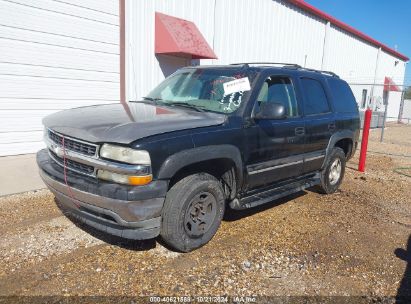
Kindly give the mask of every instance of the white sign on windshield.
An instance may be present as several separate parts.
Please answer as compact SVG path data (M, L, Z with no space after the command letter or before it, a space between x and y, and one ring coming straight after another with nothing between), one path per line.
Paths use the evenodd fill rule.
M250 84L248 77L244 77L246 78L235 79L235 80L224 83L223 84L224 90L224 94L227 95L237 92L244 91L248 91L251 89Z

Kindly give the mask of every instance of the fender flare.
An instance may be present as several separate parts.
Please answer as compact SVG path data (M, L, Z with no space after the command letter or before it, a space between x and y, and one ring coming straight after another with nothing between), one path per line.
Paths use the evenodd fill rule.
M232 145L212 145L210 146L206 146L189 149L181 151L170 156L165 160L159 170L158 179L170 179L181 169L189 165L204 161L216 159L228 159L234 162L236 171L238 186L241 187L243 180L243 163L241 154L238 148Z
M321 167L322 170L326 164L328 160L328 157L331 151L334 147L336 143L337 142L342 139L350 139L353 141L353 145L354 143L355 132L351 130L344 130L333 134L330 139L326 149L326 156L324 159L324 161Z

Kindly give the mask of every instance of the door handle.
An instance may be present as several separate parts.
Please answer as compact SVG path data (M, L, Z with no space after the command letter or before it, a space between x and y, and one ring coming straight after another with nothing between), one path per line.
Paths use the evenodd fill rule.
M335 123L332 123L328 124L328 129L329 131L333 131L337 128L336 127Z
M305 128L303 127L299 127L295 128L295 135L297 136L301 136L305 135Z

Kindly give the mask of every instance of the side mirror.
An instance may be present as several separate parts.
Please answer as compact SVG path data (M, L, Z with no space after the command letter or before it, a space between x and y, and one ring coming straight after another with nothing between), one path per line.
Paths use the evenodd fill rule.
M262 103L261 103L259 111L255 114L254 118L256 119L263 120L277 120L286 118L286 109L284 105L279 103L269 102L264 102Z

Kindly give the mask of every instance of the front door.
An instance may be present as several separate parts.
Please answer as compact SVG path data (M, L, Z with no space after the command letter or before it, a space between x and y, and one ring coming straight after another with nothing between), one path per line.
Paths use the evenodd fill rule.
M253 113L257 112L261 104L271 102L280 103L284 105L288 116L284 119L278 120L254 120L251 126L245 129L249 152L247 164L248 189L251 189L269 184L292 177L301 175L303 166L303 158L305 135L305 124L303 119L300 114L300 108L293 82L291 77L273 75L266 78L263 84L256 102Z

